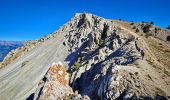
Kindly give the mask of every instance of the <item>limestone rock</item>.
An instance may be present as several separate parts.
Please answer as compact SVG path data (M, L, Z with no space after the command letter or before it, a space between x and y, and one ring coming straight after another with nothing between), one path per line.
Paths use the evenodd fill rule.
M157 60L157 63L151 48L142 36L140 36L123 25L127 23L113 21L108 19L106 19L87 13L81 14L79 13L57 31L38 40L29 42L22 47L11 52L4 62L2 62L4 68L0 70L0 98L4 99L24 99L29 98L45 100L58 99L88 100L90 99L95 100L102 99L100 100L131 99L144 99L148 97L156 99L158 95L160 98L161 96L165 97L169 95L170 91L169 84L170 80L168 75L169 71L163 67ZM142 26L137 23L139 29L153 33L155 26L149 26L149 30L147 25ZM145 55L149 58L154 58L153 62L146 61L145 57L141 60L141 49L144 48ZM157 37L159 33L152 38ZM158 64L155 68L154 64Z

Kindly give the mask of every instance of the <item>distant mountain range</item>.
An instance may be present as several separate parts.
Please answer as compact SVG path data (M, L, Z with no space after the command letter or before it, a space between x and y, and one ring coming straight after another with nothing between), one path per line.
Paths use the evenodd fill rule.
M22 46L23 44L23 42L19 41L0 41L0 60L1 62L4 58L10 51Z

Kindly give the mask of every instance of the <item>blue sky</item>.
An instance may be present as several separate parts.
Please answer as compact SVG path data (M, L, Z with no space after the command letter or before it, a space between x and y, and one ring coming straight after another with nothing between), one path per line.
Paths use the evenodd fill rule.
M120 18L124 20L131 21L138 21L136 22L145 21L154 21L155 24L160 26L164 28L170 25L170 0L0 0L0 40L32 40L37 39L49 33L53 32L72 18L76 12L87 12L95 14L102 17L113 19L118 19Z

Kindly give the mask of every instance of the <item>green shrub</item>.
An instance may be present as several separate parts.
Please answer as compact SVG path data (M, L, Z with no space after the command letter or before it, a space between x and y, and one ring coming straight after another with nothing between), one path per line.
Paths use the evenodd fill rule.
M147 37L152 36L152 34L147 34L149 33L145 34L145 38L149 38Z
M134 25L134 24L133 20L130 24L130 25Z
M140 34L140 36L143 36L143 34Z
M138 33L139 31L138 27L135 32Z
M137 28L134 24L134 26L132 26L132 29L136 29Z
M79 60L75 62L73 68L74 70L78 70L79 69L81 65Z
M62 99L65 100L73 100L72 96L66 96Z

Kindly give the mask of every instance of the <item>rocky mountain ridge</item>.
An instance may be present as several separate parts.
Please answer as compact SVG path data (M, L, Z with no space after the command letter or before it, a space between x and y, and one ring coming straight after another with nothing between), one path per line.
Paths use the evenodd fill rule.
M3 99L9 99L13 98L18 99L38 99L43 100L50 99L75 99L79 100L83 99L87 100L92 99L127 99L131 98L135 99L144 99L151 98L149 99L162 98L167 99L170 94L170 86L169 67L167 62L162 62L162 60L158 60L157 56L153 50L149 43L152 40L156 39L158 44L167 45L166 50L170 50L170 47L165 38L159 38L158 35L146 37L142 36L148 33L153 33L152 31L144 32L142 27L141 29L139 24L134 30L130 23L123 22L106 19L88 13L82 14L78 13L67 23L57 31L41 39L35 41L31 41L24 46L8 54L3 63L2 69L0 71L0 97ZM142 61L141 50L144 49L145 57ZM169 52L166 52L168 58ZM136 32L137 27L139 31Z
M0 41L0 60L1 62L4 58L10 51L22 46L23 46L23 42L17 41Z

